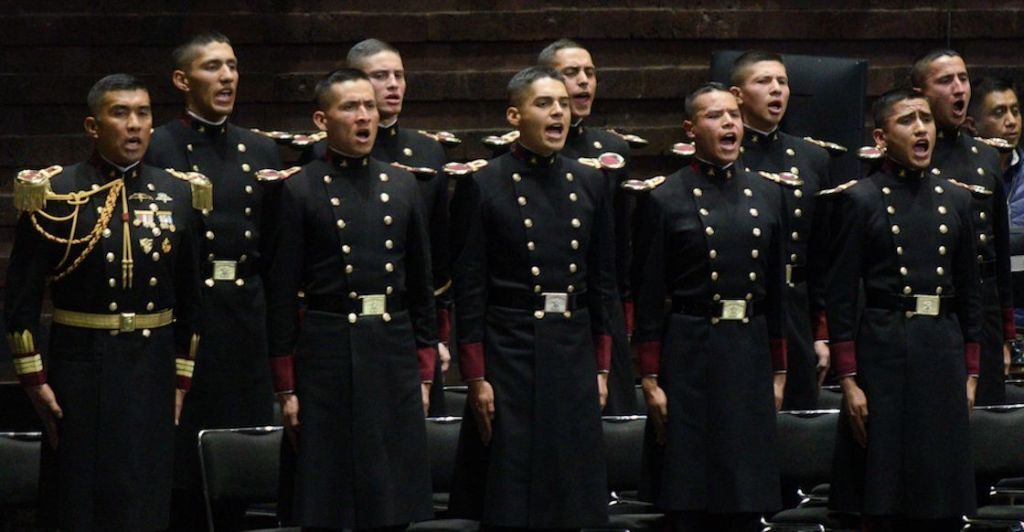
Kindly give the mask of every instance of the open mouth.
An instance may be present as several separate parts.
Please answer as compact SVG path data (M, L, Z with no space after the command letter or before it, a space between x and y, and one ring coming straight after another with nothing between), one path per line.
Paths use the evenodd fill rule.
M132 150L137 150L141 148L142 144L140 137L128 137L124 143L125 148Z
M781 100L773 100L767 104L767 107L772 113L776 114L781 113L783 108L783 104Z
M355 138L361 142L368 142L371 135L371 131L367 128L361 128L356 130L355 134Z
M589 92L584 91L576 94L571 99L576 103L581 105L585 105L590 102L592 97Z
M922 157L927 156L930 146L930 142L926 139L921 139L914 143L912 148L913 152L916 157Z
M217 103L226 104L230 103L233 98L233 89L222 89L216 93L214 98Z
M953 102L952 108L954 112L958 115L963 114L966 108L966 100L957 100Z
M737 145L737 135L734 133L725 133L720 137L719 142L720 146L725 149L729 151L733 150Z
M401 104L402 100L402 96L395 94L390 94L385 96L384 101L390 105L397 105Z
M545 127L544 133L546 138L553 139L557 140L562 138L564 133L564 125L561 123L553 123Z

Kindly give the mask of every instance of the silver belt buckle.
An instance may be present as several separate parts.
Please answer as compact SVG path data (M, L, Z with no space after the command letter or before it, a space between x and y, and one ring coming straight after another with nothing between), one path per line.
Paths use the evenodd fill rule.
M386 295L380 294L368 295L360 296L362 307L361 315L366 316L379 316L386 313Z
M568 309L568 293L552 293L543 293L544 301L544 313L565 313Z
M136 313L121 313L119 316L119 332L131 332L135 331L135 323Z
M726 320L741 320L746 318L747 302L744 300L721 300L722 308L721 319Z
M216 281L232 281L236 279L237 266L237 262L232 260L213 260L213 274L212 278Z
M936 295L915 295L915 314L929 316L938 316L940 309L940 297Z

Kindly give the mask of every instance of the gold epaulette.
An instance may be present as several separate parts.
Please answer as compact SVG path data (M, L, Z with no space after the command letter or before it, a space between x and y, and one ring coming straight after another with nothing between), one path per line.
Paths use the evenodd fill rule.
M502 147L510 144L518 139L520 135L519 130L513 130L499 136L492 135L484 138L482 142L489 147L494 148Z
M453 282L450 278L444 285L434 290L434 296L436 297L442 295L450 289L451 289Z
M817 196L828 196L840 193L851 188L861 181L854 179L846 182L835 187L828 189L821 190L815 194Z
M295 136L291 133L280 131L266 131L255 128L251 128L250 131L257 134L267 137L279 143L286 144L291 142L294 137Z
M191 188L192 196L192 208L205 211L213 209L213 183L204 175L197 172L183 172L169 168L165 170L175 177L189 183Z
M678 142L673 145L671 151L673 154L683 158L688 158L693 156L695 152L695 148L693 144L684 142Z
M443 168L445 173L451 176L464 176L475 172L487 166L488 162L483 159L477 159L466 163L454 162L445 164Z
M301 166L294 166L283 170L269 169L263 169L259 170L254 174L258 182L273 182L286 180L301 170Z
M17 355L31 354L36 352L36 348L34 344L34 339L31 331L26 329L22 331L11 332L7 334L7 340L9 347L11 353Z
M667 178L663 175L659 175L645 180L633 179L624 181L620 186L627 191L637 193L646 193L654 190L665 182Z
M293 134L291 140L291 144L293 147L302 148L316 143L326 138L326 132L321 131L310 134Z
M782 172L776 173L763 171L759 171L758 174L762 177L778 184L795 188L800 186L804 183L799 177L789 172Z
M612 152L606 152L595 158L591 158L581 157L577 159L580 163L600 170L605 169L621 169L625 164L625 159L619 154Z
M452 147L461 144L462 140L450 132L446 131L429 132L424 130L418 130L419 133L440 143L446 147Z
M948 182L965 189L969 191L973 194L981 196L989 196L995 194L992 190L980 185L976 185L968 184L964 183L952 178L947 178Z
M1007 153L1013 150L1014 146L1009 142L1002 138L996 137L987 138L975 137L975 140L994 148L1002 153Z
M820 140L808 136L803 138L803 140L823 148L828 151L831 156L838 156L844 154L849 150L845 147L833 142Z
M47 197L50 192L50 179L62 172L63 168L56 164L45 169L39 170L22 170L16 175L14 186L14 206L20 212L35 212L41 210L45 207Z
M649 144L649 141L639 136L632 134L627 134L621 133L613 129L607 129L607 131L623 139L631 148L636 149L641 148Z
M396 162L392 162L391 166L407 171L413 174L418 180L425 181L430 179L436 175L437 171L433 169L425 167L413 167Z
M857 150L857 158L866 162L871 162L876 161L884 157L885 152L877 146L863 146Z

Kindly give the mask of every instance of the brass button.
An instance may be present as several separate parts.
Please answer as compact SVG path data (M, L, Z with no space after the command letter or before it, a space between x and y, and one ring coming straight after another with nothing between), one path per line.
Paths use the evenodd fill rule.
M251 166L247 163L243 163L241 166L242 170L247 173L250 172L251 168Z
M533 223L531 218L525 218L523 222L524 226L529 229L533 227Z
M349 264L345 266L345 273L348 274L352 274L354 270L354 266L350 264Z
M346 226L347 225L345 221L341 219L340 219L338 220L337 220L336 224L339 229L344 229Z
M382 182L386 182L389 180L389 176L385 173L380 173L379 176L380 181Z
M540 271L539 267L535 266L534 266L532 267L531 268L531 274L535 277L539 276L540 275Z
M348 319L349 323L356 323L357 319L358 319L357 314L353 313L349 313L351 314L348 314Z
M699 188L694 188L692 191L693 195L696 197L702 197L702 190Z
M581 226L581 221L577 218L573 218L571 222L571 225L575 228L580 228Z
M386 215L383 219L384 224L389 226L393 223L393 219L390 215Z
M573 250L578 250L579 248L579 241L574 239L570 241L570 245Z
M705 231L706 235L710 236L714 235L715 232L713 227L709 226L705 228Z
M384 243L386 249L390 250L394 248L394 244L393 240L389 239L386 239Z
M947 214L947 208L944 206L940 205L937 209L937 211L941 214Z
M752 249L750 254L753 259L757 259L759 256L759 250L757 249Z
M385 271L389 272L390 273L394 271L394 264L390 262L389 262L385 264Z
M244 144L240 143L239 143L237 147L238 151L243 153L246 152L246 147Z
M761 229L754 227L752 231L753 236L758 237L760 237L762 233Z
M519 196L517 199L517 203L521 206L525 206L527 203L527 198L523 196Z
M390 198L388 194L386 193L381 193L379 197L381 201L381 202L385 203L389 202Z

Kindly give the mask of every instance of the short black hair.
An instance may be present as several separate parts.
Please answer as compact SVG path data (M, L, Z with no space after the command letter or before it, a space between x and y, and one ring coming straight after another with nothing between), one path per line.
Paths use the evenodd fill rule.
M972 94L968 108L968 115L977 120L984 111L982 108L988 95L994 92L1014 91L1016 95L1016 89L1011 82L1005 79L993 77L982 77L972 83Z
M115 73L104 77L97 81L91 88L88 93L86 98L89 109L92 116L98 116L104 96L108 93L116 91L131 91L140 90L148 92L146 85L138 78L132 75L123 73Z
M196 56L196 49L203 46L213 43L222 43L231 45L229 38L220 32L213 31L209 31L195 34L189 37L173 50L172 55L175 69L179 70L186 71Z
M554 68L555 62L555 57L558 52L563 49L581 49L585 50L587 49L575 41L567 38L561 38L551 43L542 50L538 55L537 61L538 65Z
M785 63L781 55L776 53L758 50L750 50L743 53L734 60L730 74L730 81L732 85L737 86L741 85L744 81L743 76L743 71L755 63L767 61L777 62L785 66Z
M507 87L507 92L510 106L518 106L523 95L535 81L548 78L554 79L564 83L564 77L556 70L552 68L544 66L533 66L522 70L515 74L510 81Z
M333 85L350 81L363 80L370 82L368 76L360 70L351 68L344 67L333 71L318 82L315 88L315 102L319 110L326 112L331 104L331 88Z
M711 92L725 92L731 94L729 90L724 84L717 82L705 82L689 93L684 100L684 111L686 120L693 120L696 112L695 106L695 102L698 97Z
M962 57L959 53L954 50L945 48L936 48L916 58L912 64L909 75L909 80L912 88L922 89L924 84L927 72L932 62L942 57Z
M887 121L891 116L893 107L898 103L902 101L914 99L920 99L928 102L922 93L901 87L887 91L877 98L872 105L872 113L874 128L879 129L884 129Z
M346 56L346 63L349 68L360 68L360 64L364 59L382 52L391 52L401 56L396 48L387 42L374 38L369 38L359 42L352 46Z

